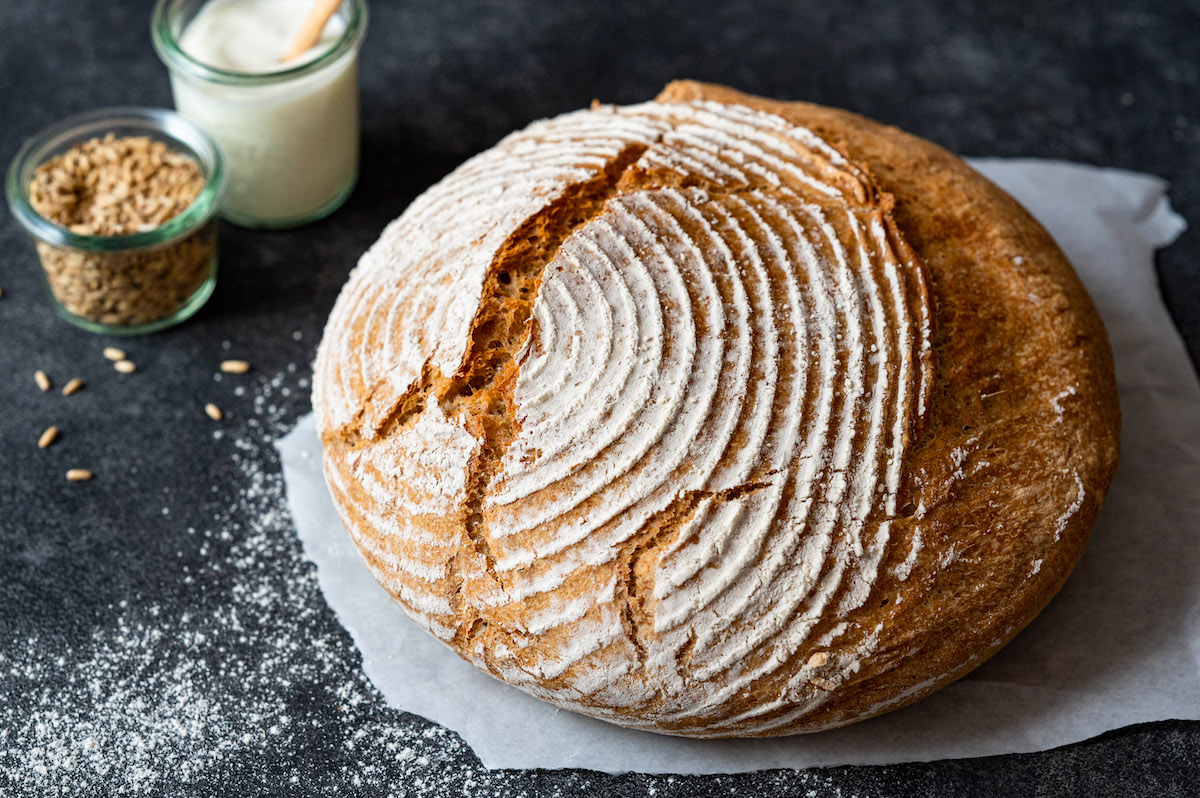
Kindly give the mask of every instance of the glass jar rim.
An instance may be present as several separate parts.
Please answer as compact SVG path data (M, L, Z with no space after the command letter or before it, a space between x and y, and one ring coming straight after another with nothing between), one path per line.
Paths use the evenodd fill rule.
M350 7L350 17L341 36L333 46L312 60L278 70L261 73L250 73L218 68L193 57L182 48L171 23L173 11L180 0L157 0L152 14L151 29L153 45L163 63L170 68L211 83L236 86L262 86L283 83L319 71L359 45L365 33L368 14L366 0L346 0Z
M49 127L25 141L10 163L5 189L6 199L13 216L30 235L51 245L95 252L121 252L165 245L194 233L216 215L225 188L226 172L223 155L215 141L199 127L175 112L166 109L135 107L112 107L78 114ZM107 134L117 129L131 135L152 135L165 140L176 149L196 160L205 178L205 186L186 209L163 224L150 230L122 235L108 236L76 233L49 220L34 209L29 198L29 186L36 168L74 143Z

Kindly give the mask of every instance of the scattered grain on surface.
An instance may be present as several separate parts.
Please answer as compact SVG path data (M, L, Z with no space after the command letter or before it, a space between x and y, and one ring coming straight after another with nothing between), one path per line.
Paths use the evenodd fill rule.
M68 469L66 476L68 480L73 482L90 480L93 475L88 469L74 468L69 470Z
M103 356L110 361L117 361L126 359L127 355L123 350L115 347L105 347L103 351Z
M57 426L52 425L45 430L38 439L37 447L44 449L48 447L57 439L59 431Z
M81 389L84 385L83 381L79 378L72 378L63 387L61 392L63 396L69 396Z
M51 380L45 372L41 370L36 370L34 376L34 378L37 385L43 392L51 390L52 385Z
M218 421L222 419L223 414L219 407L213 403L206 403L204 407L205 413L213 420Z
M221 372L236 374L242 374L247 373L250 367L247 361L234 359L221 361L220 368Z
M119 360L113 364L115 369L119 372L125 374L133 373L136 369L136 365L132 361L126 360Z
M313 729L331 735L357 795L438 798L533 795L542 798L603 794L614 776L574 770L569 788L530 788L526 771L485 769L459 735L420 717L392 709L364 673L357 647L330 610L297 535L273 441L283 437L306 409L310 378L283 372L261 382L244 381L246 424L210 430L219 446L229 445L228 476L216 482L213 505L195 513L199 522L164 523L158 543L179 548L186 562L170 590L179 600L161 604L148 594L104 604L81 637L15 628L3 643L3 678L20 681L23 691L0 706L0 793L16 796L144 796L212 794L211 785L229 783L231 763L265 761L313 740ZM763 778L787 780L788 787L769 787L760 794L834 794L833 778L816 769L768 771ZM655 776L659 796L681 796L701 790L675 776ZM304 792L299 781L277 785L273 793ZM143 537L127 536L132 558Z

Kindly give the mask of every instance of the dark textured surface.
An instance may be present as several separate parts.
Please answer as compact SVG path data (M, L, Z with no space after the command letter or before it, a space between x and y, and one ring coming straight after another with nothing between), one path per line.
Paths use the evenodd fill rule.
M376 2L363 56L364 170L348 205L327 221L285 234L223 228L221 284L207 307L191 323L151 338L120 342L139 364L136 375L117 376L98 353L107 342L57 320L43 295L32 250L5 210L0 212L0 614L0 795L477 795L1193 795L1200 792L1200 723L1152 723L1047 753L949 762L706 778L611 776L583 772L487 773L457 738L383 705L360 673L357 653L324 604L286 518L276 518L278 464L268 440L308 410L306 376L325 316L356 257L415 195L466 157L531 120L601 100L627 102L649 99L672 77L714 80L756 93L839 105L907 129L963 154L1062 158L1155 173L1170 179L1172 204L1194 226L1159 259L1164 295L1195 360L1200 349L1200 7L1171 1L1114 7L1048 2L1024 9L983 3L717 3ZM112 104L170 105L166 75L148 44L148 2L43 0L0 5L0 156L9 159L23 138L70 112ZM79 375L89 386L72 398L38 392L31 377L40 367L62 384ZM214 380L215 364L228 355L248 358L256 369L244 378ZM42 452L33 443L50 422L64 429L60 443ZM94 482L68 485L62 473L77 465L97 472ZM221 403L230 416L218 427L202 416L204 401Z

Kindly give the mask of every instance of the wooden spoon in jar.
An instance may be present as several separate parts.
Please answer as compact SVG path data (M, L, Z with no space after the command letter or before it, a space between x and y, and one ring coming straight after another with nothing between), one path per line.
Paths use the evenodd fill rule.
M282 57L281 62L286 63L300 56L316 44L326 24L333 14L341 4L342 0L316 0L288 51Z

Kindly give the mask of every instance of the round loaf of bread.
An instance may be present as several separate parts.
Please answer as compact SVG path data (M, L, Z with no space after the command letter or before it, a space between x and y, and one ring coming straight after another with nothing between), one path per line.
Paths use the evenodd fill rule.
M313 395L330 489L349 533L378 580L410 617L481 670L565 708L624 725L691 737L770 736L829 729L903 706L963 675L1012 639L1060 588L1082 552L1117 463L1119 412L1106 333L1085 291L1052 239L1017 203L952 155L921 139L840 110L753 98L719 87L683 82L642 106L597 106L531 125L470 160L418 198L365 255L336 302L318 353Z

